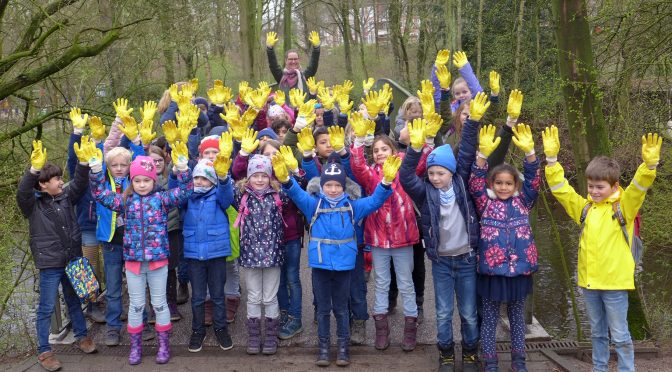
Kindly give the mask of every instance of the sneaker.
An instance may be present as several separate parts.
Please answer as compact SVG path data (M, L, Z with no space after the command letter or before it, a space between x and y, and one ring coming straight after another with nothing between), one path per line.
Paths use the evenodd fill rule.
M280 312L279 323L280 327L283 327L287 322L289 318L289 316L287 310L281 310Z
M104 342L106 346L116 346L120 344L120 331L116 329L107 329L106 336L105 334Z
M81 351L87 354L95 353L97 350L96 346L92 339L87 336L82 338L78 341L77 346Z
M50 371L56 371L61 368L61 364L59 360L54 355L53 351L47 351L38 355L38 362L45 370Z
M283 340L292 338L303 331L301 319L292 317L293 316L288 316L288 319L284 326L281 327L278 337Z
M201 334L193 332L192 332L189 343L188 347L188 351L193 353L201 351L203 342L205 337L205 333Z
M145 325L142 331L142 336L141 336L143 341L147 341L151 340L155 338L155 333L149 325Z
M232 340L226 328L222 328L224 329L219 329L215 330L215 335L217 339L221 349L225 350L229 350L233 348L233 345Z
M176 304L173 303L169 303L168 305L170 313L170 318L171 322L176 322L181 320L182 319L182 315L179 311Z

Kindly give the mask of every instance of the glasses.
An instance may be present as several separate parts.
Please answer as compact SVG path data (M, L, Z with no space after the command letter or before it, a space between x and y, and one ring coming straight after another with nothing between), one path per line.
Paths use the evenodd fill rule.
M154 164L156 165L164 163L164 159L153 159Z

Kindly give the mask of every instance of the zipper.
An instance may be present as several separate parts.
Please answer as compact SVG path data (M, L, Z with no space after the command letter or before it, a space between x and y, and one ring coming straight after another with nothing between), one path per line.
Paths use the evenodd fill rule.
M145 252L144 241L145 243L144 234L144 215L143 198L144 197L140 196L140 200L141 220L141 239L140 243L142 247L142 256L143 260L141 261L145 261Z

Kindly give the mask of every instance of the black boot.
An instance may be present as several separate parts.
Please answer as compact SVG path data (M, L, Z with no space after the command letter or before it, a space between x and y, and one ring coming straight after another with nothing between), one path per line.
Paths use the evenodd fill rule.
M440 353L439 358L439 372L454 372L455 368L454 345L452 342L449 346L443 348L439 345L437 345Z
M338 350L336 364L339 366L346 366L350 364L349 349L349 340L344 338L338 338Z
M317 366L324 367L329 366L330 362L329 361L329 350L330 342L329 338L319 338L318 343L318 357L316 363Z
M468 347L463 344L462 346L462 350L463 372L477 372L479 369L478 348L477 344L472 347Z

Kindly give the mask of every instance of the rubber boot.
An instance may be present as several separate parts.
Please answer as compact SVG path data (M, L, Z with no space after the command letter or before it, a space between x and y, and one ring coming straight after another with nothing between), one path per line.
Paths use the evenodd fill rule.
M484 370L487 372L498 372L498 358L496 354L495 355L489 356L484 356L483 361L484 359Z
M278 338L279 318L270 318L266 317L265 322L265 327L266 329L264 342L262 350L262 353L266 355L272 355L276 353L278 344Z
M246 352L251 355L259 354L261 350L261 333L260 329L261 325L260 318L248 318L246 322L248 333L248 339L247 348Z
M336 362L337 366L346 366L350 364L349 347L349 340L345 338L338 338L338 347L337 358Z
M527 372L526 365L526 356L525 352L511 352L511 361L512 359L511 367L512 371L517 372Z
M350 335L351 333L350 341L352 345L363 345L366 341L366 320L360 320L354 319L350 326Z
M405 318L404 333L401 348L405 351L413 351L416 345L417 325L417 317L413 317L407 316Z
M442 348L441 346L437 344L439 351L439 367L438 372L454 372L455 370L454 344L452 343L447 346Z
M479 370L478 347L477 345L470 348L462 344L462 354L463 372L476 372Z
M166 364L170 359L170 353L169 332L167 331L161 331L157 332L158 336L158 349L155 361L158 364Z
M378 350L384 350L388 348L390 344L389 334L390 332L389 328L389 324L387 314L379 314L374 316L375 326L376 330L375 343L375 348Z
M329 361L329 354L330 338L319 338L318 343L318 357L316 363L317 366L324 367L329 366L330 362Z
M129 365L136 365L141 363L142 353L142 331L137 333L129 333L130 339L130 344Z

